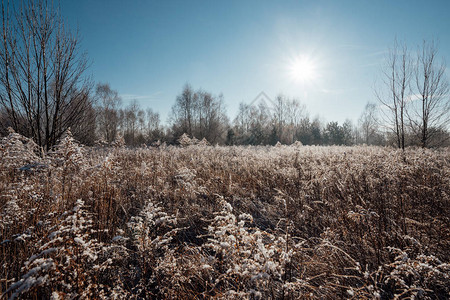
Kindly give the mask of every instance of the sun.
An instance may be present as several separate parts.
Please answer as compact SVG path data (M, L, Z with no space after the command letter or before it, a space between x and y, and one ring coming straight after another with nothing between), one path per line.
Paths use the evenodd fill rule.
M312 59L306 56L299 56L293 59L292 59L289 65L289 70L290 76L294 81L303 83L310 82L314 80L318 77L316 65Z

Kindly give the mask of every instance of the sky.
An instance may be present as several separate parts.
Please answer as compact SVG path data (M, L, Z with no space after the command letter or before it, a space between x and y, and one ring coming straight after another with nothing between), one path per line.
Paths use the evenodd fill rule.
M437 40L439 47L439 56L450 62L450 1L381 0L327 1L225 1L211 0L207 1L81 0L60 0L61 15L73 30L78 30L81 38L80 49L87 52L90 63L89 73L95 82L107 83L122 96L124 106L134 99L144 108L150 108L160 113L162 120L166 121L177 96L187 82L195 89L202 89L216 95L223 94L228 117L233 121L241 102L250 103L263 91L273 99L279 94L298 99L305 106L311 118L318 116L324 121L337 121L342 124L347 118L356 123L367 102L377 102L374 91L381 79L381 69L387 54L395 39L407 45L413 52L425 40Z

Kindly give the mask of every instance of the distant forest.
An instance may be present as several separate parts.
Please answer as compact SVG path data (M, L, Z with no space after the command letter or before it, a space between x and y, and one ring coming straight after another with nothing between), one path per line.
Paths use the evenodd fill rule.
M163 125L159 114L150 108L144 109L135 100L124 108L119 93L106 84L97 84L94 92L90 94L83 110L79 115L80 119L69 126L76 139L86 145L112 145L120 140L128 146L157 145L161 143L178 144L183 133L195 141L204 139L213 145L259 145L292 144L299 141L304 145L355 145L359 144L389 146L397 146L397 139L394 129L385 126L379 111L381 106L369 102L355 125L350 119L342 124L332 121L325 123L318 117L312 118L308 115L307 109L299 100L279 95L270 104L263 101L251 104L241 103L236 117L231 120L226 114L223 95L216 96L204 90L195 90L187 83L177 97L168 121L168 125ZM430 128L432 135L428 147L448 146L450 142L448 130ZM421 136L409 128L405 133L405 146L421 146ZM3 108L0 115L1 135L7 135L7 127L14 127L8 116L7 111ZM30 137L26 122L20 122L15 130Z

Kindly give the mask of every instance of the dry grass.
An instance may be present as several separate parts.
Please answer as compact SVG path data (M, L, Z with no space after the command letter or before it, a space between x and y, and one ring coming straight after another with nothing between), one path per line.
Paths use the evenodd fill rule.
M0 292L3 298L144 298L197 299L210 298L275 299L394 298L445 299L449 297L450 201L450 149L435 150L409 149L404 153L388 148L364 147L313 147L291 146L265 147L224 147L196 146L133 150L80 148L68 136L55 151L42 158L36 156L31 143L12 133L2 141L0 171L0 239L1 245ZM40 162L27 170L17 169L31 162Z

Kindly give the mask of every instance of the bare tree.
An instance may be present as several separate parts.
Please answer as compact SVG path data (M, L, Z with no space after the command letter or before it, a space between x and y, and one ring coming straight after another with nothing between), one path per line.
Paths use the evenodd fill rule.
M180 135L185 133L192 137L193 131L193 122L196 104L195 103L194 92L189 84L186 84L183 89L182 93L177 96L175 105L172 108L171 121L173 125L173 130L177 132L176 135Z
M225 112L224 105L223 95L215 96L208 92L199 91L197 92L198 104L197 112L198 122L197 131L196 135L199 139L206 138L211 143L218 143L223 141L225 132L228 125L228 119Z
M116 140L119 124L119 108L121 104L121 99L118 94L118 92L110 88L109 84L97 84L96 89L96 99L98 104L97 111L97 127L98 135L107 142L110 143Z
M138 102L134 99L123 111L123 134L126 144L135 146L138 141L137 137L140 135L139 129L138 118L138 113L140 109Z
M239 135L237 136L239 137L244 136L250 129L250 124L251 120L249 116L250 105L249 105L242 102L239 104L239 108L238 113L233 122L234 126L234 130L233 134Z
M374 103L367 103L363 112L358 120L360 131L362 135L362 139L365 144L368 145L374 144L375 140L378 135L378 125L379 123L377 119L377 105Z
M277 141L281 141L283 139L284 127L285 127L287 111L288 111L285 97L282 95L278 95L275 100L274 106L273 109L274 110L273 117L273 122L275 127L276 137Z
M189 85L185 85L181 94L176 98L176 102L172 108L171 120L172 126L172 130L175 140L184 133L192 137L199 139L205 138L211 143L220 143L224 141L228 122L224 107L222 95L214 96L210 93L202 90L194 91Z
M70 130L76 140L85 145L91 145L95 143L96 137L95 129L96 127L96 112L95 108L92 104L93 102L92 98L89 94L85 95L81 94L78 100L74 99L73 104L80 107L85 108L79 112L76 117L76 121L71 123ZM77 109L73 110L69 108L66 110L69 112L76 111ZM77 101L81 101L85 103L77 103Z
M27 1L21 1L21 7L11 7L2 0L2 43L0 51L0 105L8 116L8 121L16 131L34 138L38 144L48 149L53 145L69 127L76 127L85 120L79 116L93 107L89 97L91 85L83 75L87 67L87 61L85 55L79 53L79 40L77 34L73 34L67 29L58 12L45 0Z
M289 144L293 143L295 138L296 130L300 124L300 122L305 116L305 107L296 99L289 99L282 95L278 95L275 100L273 110L274 111L273 118L273 123L275 127L276 140L281 142L285 144Z
M153 142L162 138L163 136L163 130L160 123L160 117L159 113L155 112L150 108L148 108L146 112L146 116L147 120L146 125L146 133L147 139L149 142Z
M437 56L438 50L434 40L428 43L424 41L422 46L419 51L415 68L415 83L417 91L415 100L413 98L411 112L408 113L411 127L414 132L420 139L421 146L425 148L431 146L430 141L441 132L448 130L448 125L450 121L450 105L449 82L445 75L446 65L443 59L439 61ZM444 141L435 141L436 145Z
M406 116L407 113L406 108L410 92L410 83L413 73L410 55L406 45L399 46L396 40L392 49L390 49L386 64L383 70L383 82L384 88L381 90L387 91L384 95L379 91L375 91L377 97L384 107L383 114L390 128L392 129L396 136L398 149L399 148L405 149Z
M233 131L236 136L236 142L239 144L243 144L260 145L269 143L270 128L272 121L271 111L264 102L260 102L258 105L254 104L250 105L244 103L240 103L238 114L234 120L234 124Z

